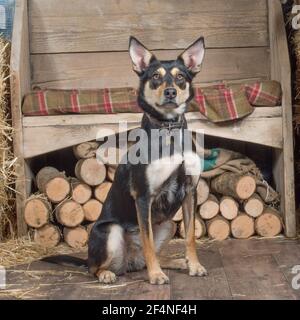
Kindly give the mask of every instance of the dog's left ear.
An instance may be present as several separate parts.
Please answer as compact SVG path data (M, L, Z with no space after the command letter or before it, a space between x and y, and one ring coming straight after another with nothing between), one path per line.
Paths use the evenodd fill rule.
M141 75L148 67L153 60L156 59L154 55L139 41L135 38L131 36L129 40L129 52L131 59L133 63L133 68L135 72L139 75Z
M205 46L204 39L205 38L201 37L198 39L191 45L180 55L178 57L191 72L195 74L199 72L201 69L201 65L203 61L205 50Z

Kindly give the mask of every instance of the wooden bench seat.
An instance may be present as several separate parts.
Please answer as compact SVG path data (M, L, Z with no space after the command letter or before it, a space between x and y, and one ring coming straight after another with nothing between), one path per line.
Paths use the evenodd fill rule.
M70 1L52 0L16 0L16 6L13 32L11 66L11 87L13 124L15 129L14 150L18 160L16 171L18 178L16 185L17 195L18 234L23 236L27 231L23 216L24 201L31 191L30 158L67 147L81 142L95 139L99 129L112 129L119 133L119 121L126 120L130 130L139 126L142 114L90 115L68 115L37 117L22 117L21 110L23 96L36 87L43 89L87 89L117 87L137 87L138 80L132 69L128 53L128 35L136 36L161 59L173 59L185 48L201 35L205 36L206 52L203 69L195 79L195 83L209 83L222 80L233 81L261 79L278 80L281 84L283 92L282 107L266 108L258 108L249 116L234 123L219 125L208 122L198 113L187 113L189 129L204 129L206 135L263 145L273 148L273 176L277 190L282 194L281 205L284 215L286 236L292 237L296 235L296 221L294 195L293 146L291 84L291 71L284 22L280 0L188 0L184 1L166 0L130 0L126 1L112 0L74 0Z
M24 158L29 158L78 144L87 141L95 139L97 132L100 139L99 131L104 126L113 130L117 133L120 133L119 126L119 122L127 122L127 130L138 128L140 125L142 114L122 113L121 114L105 115L96 114L94 115L68 115L23 117L24 153ZM261 107L256 109L253 113L245 119L231 123L220 125L214 124L206 120L205 117L198 112L191 112L186 114L189 129L193 130L202 129L206 135L242 141L255 143L275 148L282 149L283 144L282 137L282 107Z

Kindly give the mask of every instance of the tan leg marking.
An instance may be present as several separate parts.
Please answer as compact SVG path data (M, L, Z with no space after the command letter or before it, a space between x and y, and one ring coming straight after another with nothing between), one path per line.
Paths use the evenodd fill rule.
M207 271L200 263L196 252L195 233L195 206L196 208L195 199L195 195L190 192L184 200L182 208L183 208L184 223L185 227L186 239L186 258L190 276L203 276L207 275Z
M165 275L160 266L155 251L155 246L153 237L153 233L151 219L151 209L152 201L149 202L148 209L148 233L145 229L146 226L142 220L142 217L138 205L136 205L137 212L142 244L146 263L149 277L150 284L165 284L169 282L169 278Z

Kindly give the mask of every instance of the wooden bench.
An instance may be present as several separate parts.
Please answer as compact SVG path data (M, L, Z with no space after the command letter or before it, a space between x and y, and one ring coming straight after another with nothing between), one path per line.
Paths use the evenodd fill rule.
M18 161L17 171L18 177L16 188L18 192L17 206L18 230L20 235L27 232L22 213L24 200L31 191L30 158L95 138L99 128L107 127L118 130L119 120L128 120L128 129L138 127L142 114L88 115L70 115L35 117L23 117L21 111L22 97L34 87L47 88L92 88L137 86L137 78L132 69L130 60L127 52L129 35L135 35L161 58L174 59L179 52L201 35L205 36L207 49L202 72L196 78L197 83L215 82L221 80L258 79L273 79L281 82L283 90L282 107L268 108L257 108L253 114L245 119L229 125L218 126L208 122L198 113L187 114L189 128L204 128L207 135L243 141L272 147L274 151L273 170L277 190L282 193L282 209L284 213L287 236L292 237L296 235L296 226L294 196L293 150L290 65L283 17L279 0L211 0L163 1L130 0L126 1L110 0L92 0L88 2L83 0L64 1L58 0L17 0L12 45L11 70L12 115L15 131L14 148Z

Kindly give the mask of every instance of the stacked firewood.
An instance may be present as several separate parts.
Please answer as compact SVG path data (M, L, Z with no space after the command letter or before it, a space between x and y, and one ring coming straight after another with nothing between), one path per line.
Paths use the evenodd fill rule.
M65 172L60 172L53 167L44 167L36 174L36 184L39 192L31 196L26 202L24 209L24 217L26 222L34 231L34 240L41 245L50 247L55 246L63 239L70 246L76 248L85 246L88 240L89 233L94 223L101 214L103 204L114 179L116 165L108 165L96 159L96 153L99 146L98 142L87 142L73 147L74 154L78 161L75 168L75 177L66 177ZM254 178L249 175L242 175L228 172L209 180L200 179L197 188L197 210L195 228L195 235L197 239L207 235L212 239L223 240L231 235L235 238L248 238L255 234L265 237L275 236L281 232L282 228L281 216L279 212L265 204L259 194L259 189ZM178 225L178 235L184 239L185 233L182 208L176 214L173 219Z
M96 159L96 152L99 145L97 142L86 142L72 148L78 161L75 168L75 177L66 177L65 172L59 172L55 167L44 167L36 174L36 184L39 191L31 196L26 202L24 208L24 218L29 227L34 228L34 240L38 243L44 246L51 247L56 246L62 239L70 246L74 248L82 247L86 245L90 231L94 223L101 214L103 204L113 181L116 166L109 166Z
M257 192L258 188L255 179L249 175L240 175L235 173L227 172L209 181L200 178L197 189L197 209L195 225L195 237L198 239L206 235L215 240L224 240L230 236L240 239L246 239L256 234L263 237L272 237L278 235L282 229L282 223L281 214L273 208L267 206ZM182 209L179 209L173 219L178 225L178 233L183 239L185 236L185 232Z

